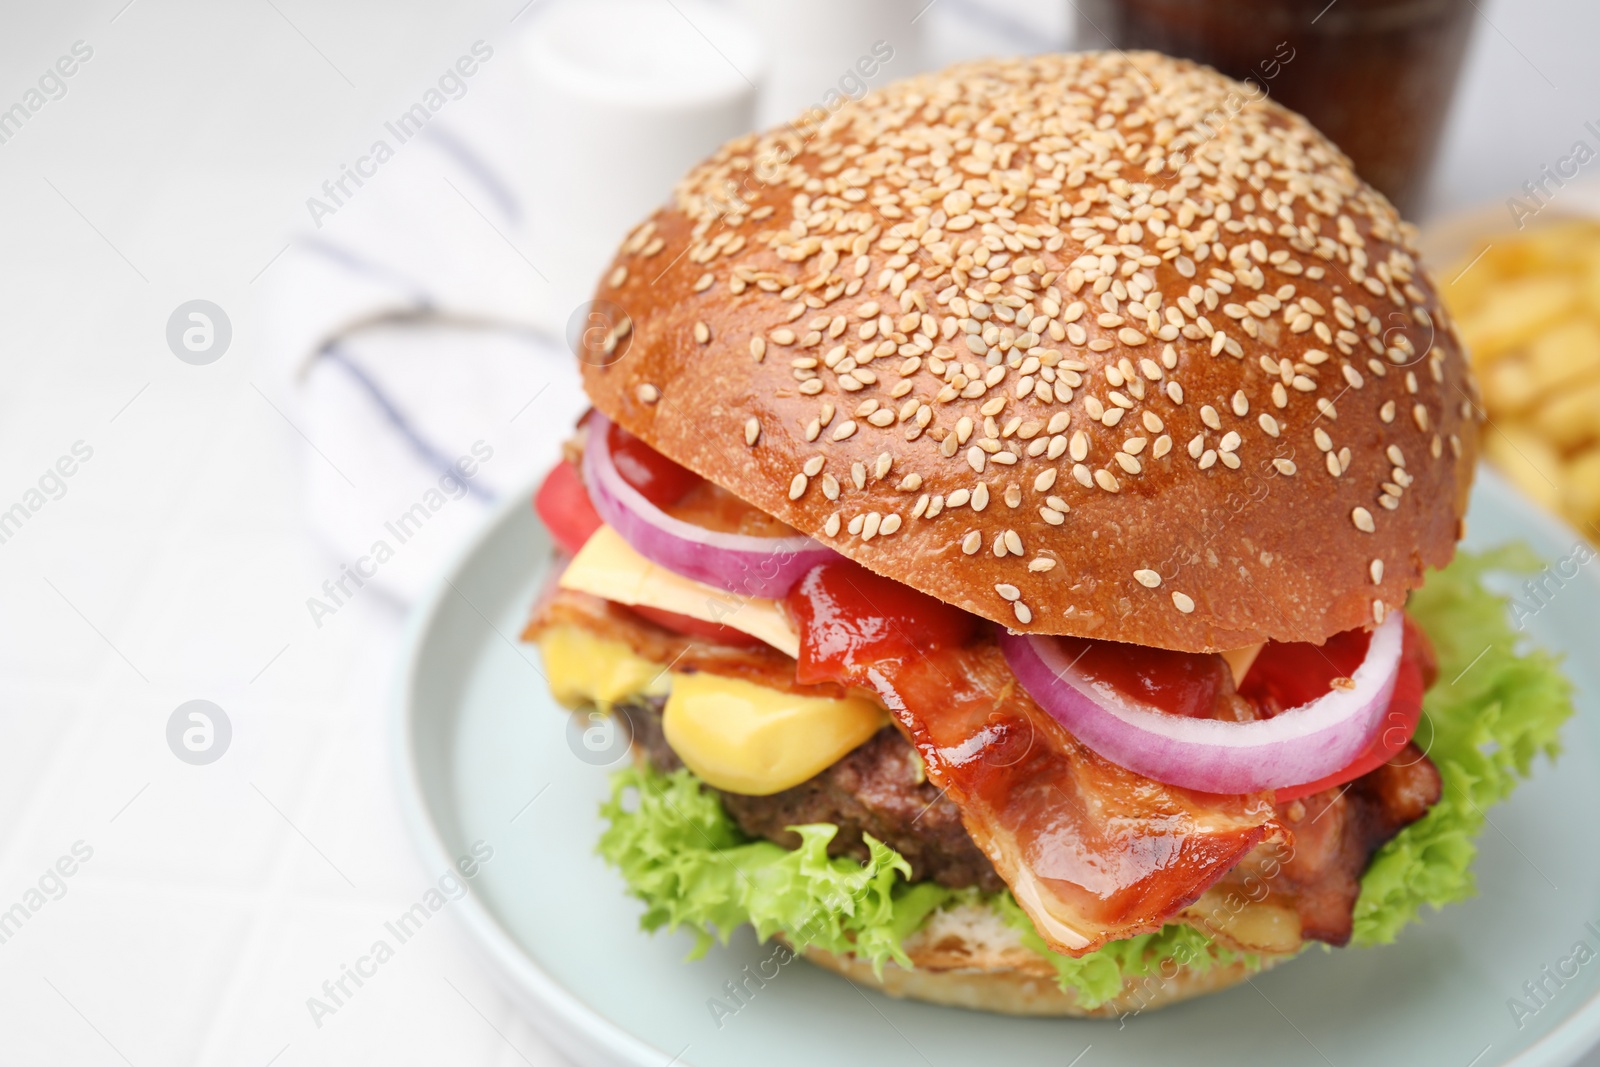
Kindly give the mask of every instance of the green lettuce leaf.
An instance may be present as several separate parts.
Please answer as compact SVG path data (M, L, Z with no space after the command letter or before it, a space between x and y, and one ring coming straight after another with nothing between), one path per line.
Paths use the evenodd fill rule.
M1059 988L1076 994L1078 1005L1090 1011L1123 991L1126 980L1171 978L1167 960L1203 973L1215 966L1241 961L1252 971L1260 967L1259 956L1234 952L1216 943L1209 935L1187 924L1168 924L1159 931L1112 942L1077 959L1052 951L1034 927L1032 921L1007 891L990 899L1008 925L1017 930L1024 945L1046 958L1055 971Z
M610 824L600 837L598 852L621 871L631 892L647 904L641 923L646 930L688 928L698 935L691 959L704 954L716 938L724 941L742 923L749 922L764 941L780 931L797 951L816 946L836 953L853 952L879 969L889 958L910 968L901 943L933 910L947 902L953 892L931 883L907 884L911 865L894 850L867 835L869 858L865 865L844 857L830 858L825 850L838 828L828 824L796 826L802 844L792 852L770 841L746 839L716 797L687 769L666 775L649 768L629 767L612 775L612 797L600 810Z
M868 837L869 861L827 857L826 848L838 829L826 823L794 827L803 841L796 851L744 836L717 798L687 769L668 774L631 766L612 775L612 796L600 809L608 823L597 850L622 873L630 892L646 904L640 924L647 930L688 928L697 934L692 959L745 922L764 940L780 932L798 950L816 946L836 953L853 952L879 970L888 960L910 967L902 943L935 910L961 902L986 902L1055 968L1059 985L1090 1010L1119 993L1127 980L1157 976L1170 959L1201 970L1238 961L1257 968L1259 958L1232 953L1192 927L1175 923L1074 959L1051 951L1008 892L992 895L906 881L911 867L898 852ZM1511 547L1480 555L1461 553L1449 567L1432 575L1406 608L1432 639L1440 657L1440 681L1425 697L1426 721L1418 736L1439 768L1445 786L1442 802L1380 850L1364 878L1355 913L1355 943L1388 943L1427 903L1437 908L1472 894L1470 867L1487 807L1505 798L1541 752L1554 756L1559 726L1571 713L1570 688L1553 657L1539 651L1517 654L1518 635L1507 622L1506 600L1481 586L1487 570L1533 570L1539 561L1525 548Z
M1560 671L1557 658L1537 648L1519 652L1523 637L1509 623L1507 599L1484 587L1482 577L1488 571L1531 572L1542 565L1530 549L1518 543L1480 554L1461 553L1412 596L1406 611L1431 638L1439 657L1439 681L1424 695L1424 717L1416 738L1440 771L1444 791L1440 802L1381 849L1368 868L1354 912L1354 944L1386 944L1428 904L1436 909L1471 896L1476 889L1470 868L1488 808L1508 797L1517 783L1529 774L1537 754L1557 755L1560 725L1572 714L1571 684Z

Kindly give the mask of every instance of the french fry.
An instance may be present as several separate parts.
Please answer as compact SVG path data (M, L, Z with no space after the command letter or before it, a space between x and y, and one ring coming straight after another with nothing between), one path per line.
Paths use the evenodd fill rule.
M1563 473L1563 500L1568 515L1582 528L1600 522L1600 445L1581 452L1565 466ZM1593 528L1586 528L1583 532L1592 537L1596 534Z
M1600 382L1591 382L1581 387L1562 393L1546 402L1540 410L1533 415L1531 421L1556 447L1564 451L1571 450L1600 436Z
M1482 365L1530 342L1542 331L1565 317L1581 304L1578 281L1570 277L1548 277L1543 275L1506 281L1490 294L1484 304L1469 313L1457 316L1461 334L1475 364Z
M1523 353L1517 353L1490 364L1479 371L1485 406L1492 417L1519 416L1531 409L1540 394L1535 377L1530 368L1529 361Z
M1536 502L1552 511L1559 511L1563 501L1562 492L1555 479L1561 475L1563 465L1560 456L1551 445L1525 427L1512 424L1486 428L1487 432L1483 442L1486 455L1508 476L1519 489Z
M1600 222L1578 220L1540 227L1527 234L1493 239L1455 267L1442 291L1477 372L1490 423L1483 431L1483 454L1536 503L1562 514L1600 543Z
M1587 318L1574 318L1551 327L1530 342L1527 347L1529 370L1536 392L1543 394L1600 376L1600 327Z

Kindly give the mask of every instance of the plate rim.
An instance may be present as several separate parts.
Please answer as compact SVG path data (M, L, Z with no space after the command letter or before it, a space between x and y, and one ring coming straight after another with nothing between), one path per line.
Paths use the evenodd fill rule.
M455 921L465 928L474 954L489 964L493 979L512 1001L526 1007L538 1018L540 1033L576 1062L642 1065L658 1062L671 1056L611 1021L563 985L532 958L491 913L472 885L451 910ZM523 508L530 508L536 480L506 495L439 570L408 615L391 697L390 752L406 832L427 870L453 866L454 860L427 797L415 743L416 679L422 645L437 623L445 598L456 591L452 582L493 536ZM549 532L535 513L530 518L547 538Z
M576 1062L616 1064L641 1067L660 1062L690 1064L649 1043L604 1016L539 965L491 913L473 886L451 911L469 936L471 951L490 966L491 975L507 997L537 1018L541 1035ZM507 495L449 557L408 614L390 702L390 747L394 779L407 834L428 869L455 863L425 793L415 744L416 678L423 643L436 624L447 595L457 593L453 581L492 537L524 507L539 531L549 538L547 527L532 509L531 500L538 478ZM1596 991L1546 1034L1511 1059L1501 1061L1503 1067L1569 1067L1587 1053L1600 1050L1600 991ZM1589 541L1564 521L1531 504L1521 518L1556 540ZM1473 493L1492 483L1495 493L1515 501L1521 497L1511 482L1482 461L1475 471Z

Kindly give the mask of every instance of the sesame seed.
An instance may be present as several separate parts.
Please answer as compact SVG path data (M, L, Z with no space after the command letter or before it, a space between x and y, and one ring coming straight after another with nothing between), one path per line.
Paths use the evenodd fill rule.
M1134 579L1147 588L1157 588L1161 583L1161 577L1158 572L1150 569L1140 569L1133 572Z
M968 533L963 539L961 543L961 548L964 554L969 555L974 555L981 548L982 540L981 534L975 530Z
M1020 591L1016 586L1009 584L997 584L994 587L997 594L1007 601L1017 601L1021 595Z
M809 477L815 477L822 469L826 462L826 458L822 456L818 455L809 458L802 467L803 473Z
M882 517L879 512L874 511L867 514L863 523L860 535L863 541L869 541L879 533Z
M834 441L842 441L847 439L855 433L857 429L857 424L852 420L846 420L834 429L831 436Z
M1021 556L1024 554L1023 545L1019 535L1013 530L1007 529L1003 534L1003 540L1006 548L1012 555Z
M835 537L840 533L841 524L840 515L834 512L826 521L824 525L824 533L829 537Z
M758 419L753 416L746 420L744 435L747 446L754 446L760 434L761 427Z
M1378 584L1382 582L1384 571L1384 564L1382 559L1375 558L1371 562L1369 569L1369 573L1374 584Z
M693 331L694 337L697 342L703 345L709 342L711 335L709 326L702 321L698 321L694 324Z
M902 523L901 517L898 514L892 513L883 518L879 528L879 533L885 537L894 533L901 527Z
M1366 508L1358 506L1351 513L1352 521L1356 528L1366 533L1375 533L1375 523L1371 514Z
M1297 467L1294 462L1286 458L1279 457L1272 461L1275 468L1279 473L1288 476L1293 476L1297 471Z
M635 389L635 395L639 402L646 404L655 404L661 396L660 390L652 384L642 383Z
M808 477L803 473L797 473L791 482L788 494L789 500L798 500L804 493L808 486Z
M1053 569L1056 565L1056 560L1045 557L1037 557L1028 563L1028 571L1036 573L1047 572Z
M1173 591L1171 595L1172 602L1179 611L1186 614L1194 612L1195 607L1194 602L1191 597L1181 592Z
M1026 626L1031 623L1033 616L1031 609L1019 600L1012 605L1014 615L1018 622Z
M987 484L980 482L973 489L971 497L971 506L974 511L983 511L989 502L990 494Z

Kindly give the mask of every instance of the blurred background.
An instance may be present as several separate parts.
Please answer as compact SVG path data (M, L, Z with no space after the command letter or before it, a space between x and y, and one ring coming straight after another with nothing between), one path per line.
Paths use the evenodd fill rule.
M582 408L567 339L587 322L585 300L617 239L669 193L676 176L726 138L960 59L1076 48L1155 47L1204 59L1309 113L1423 229L1433 268L1479 364L1492 426L1486 449L1537 505L1600 537L1600 231L1599 9L1578 0L1075 0L469 0L465 2L75 0L5 8L0 48L0 189L7 209L0 269L0 908L23 898L64 855L76 859L0 936L0 1064L562 1063L480 972L455 928L436 924L332 1025L309 1017L305 1001L432 878L413 857L396 803L389 704L406 611L498 500L530 490Z

